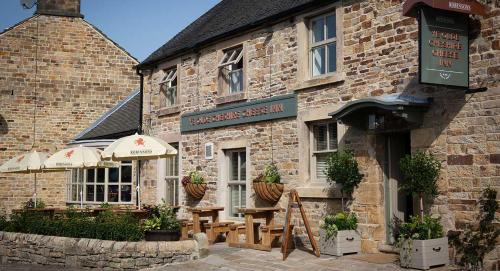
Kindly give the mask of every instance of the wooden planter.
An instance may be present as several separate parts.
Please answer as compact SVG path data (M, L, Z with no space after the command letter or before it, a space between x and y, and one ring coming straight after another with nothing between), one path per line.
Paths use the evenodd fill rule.
M344 254L355 253L359 253L361 250L361 241L359 233L354 230L346 230L338 231L336 236L332 236L331 238L327 238L325 230L320 228L319 232L320 238L320 250L321 254L331 255L336 256L343 256Z
M181 234L179 230L152 230L150 231L146 231L145 234L145 240L148 241L179 241L180 239Z
M253 187L258 196L263 199L269 202L273 203L277 202L280 198L282 194L284 189L284 185L280 183L276 183L270 184L263 182L253 182Z
M448 240L447 236L442 238L426 240L420 240L404 241L401 249L400 247L400 262L403 267L408 267L418 269L428 269L431 267L439 265L447 265L449 261L448 246Z
M184 187L185 190L189 196L195 199L202 199L205 193L207 186L208 185L204 183L200 184L187 183Z

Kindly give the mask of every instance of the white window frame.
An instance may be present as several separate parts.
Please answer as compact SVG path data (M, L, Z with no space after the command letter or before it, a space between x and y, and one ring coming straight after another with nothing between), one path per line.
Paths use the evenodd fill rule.
M160 87L160 92L161 92L163 96L161 97L162 101L160 101L160 107L169 107L174 106L178 104L178 79L176 84L172 85L175 79L176 81L177 77L177 67L174 67L164 70L165 75L159 83ZM171 100L167 99L168 92L174 92L175 94L174 100L173 103L168 102Z
M336 10L331 12L325 13L318 16L313 17L309 19L309 34L308 32L309 40L309 50L308 54L309 62L309 72L311 78L315 78L327 76L337 73L339 69L338 60L339 45L337 41L338 34L339 30L337 19L337 14ZM325 51L325 57L324 61L325 65L325 73L323 74L314 75L313 53L314 49L318 48L323 47ZM313 34L314 34L312 25L314 21L323 17L324 24L323 29L325 40L318 42L314 42L313 38ZM329 64L328 45L332 45L330 44L335 44L336 51L336 55L335 59L336 65L335 64L336 69L333 71L328 71ZM333 15L335 19L335 37L327 39L328 27L326 23L326 18Z
M309 123L310 145L309 143L310 149L310 170L311 174L310 175L313 181L317 183L326 183L327 179L325 178L323 179L318 177L316 166L317 156L319 154L327 154L337 152L339 147L338 130L338 124L334 121L328 120L330 121L318 121ZM322 125L327 125L327 149L325 150L317 151L316 148L317 144L315 135L314 134L314 127ZM335 144L336 148L331 148L330 136L330 132L329 125L333 125L336 127L335 132L336 132L335 137L336 141Z
M102 203L119 204L134 204L134 167L132 162L121 162L120 165L118 175L118 182L114 183L109 183L109 168L105 168L105 179L103 183L97 183L97 170L99 169L94 169L94 182L90 183L87 183L87 179L88 169L71 169L69 176L67 190L67 203L74 204L81 204L81 197L83 197L83 204L98 204ZM109 191L109 185L118 185L118 202L112 202L108 201ZM131 201L121 201L121 195L122 191L121 187L127 185L131 185ZM131 171L131 178L130 182L122 182L122 166L129 166ZM104 201L96 201L97 193L97 185L104 185ZM87 185L94 185L94 201L88 201L86 196L87 194ZM78 192L77 201L73 200L72 195L73 191L72 186L76 184L78 188L79 186ZM81 185L77 182L74 182L73 175L75 172L78 179L81 175L83 178Z
M246 170L248 166L248 163L246 149L230 149L225 151L226 153L227 177L227 211L226 213L228 218L233 219L242 219L244 215L240 214L236 216L231 216L231 210L233 207L231 203L232 198L230 186L238 186L238 191L239 203L238 208L244 208L248 205L247 197L248 193L247 178L248 178ZM231 157L233 153L238 153L238 180L231 180L231 169L232 171L231 162ZM244 153L246 166L245 167L245 180L241 180L241 154L239 153ZM245 206L242 206L242 186L245 186Z
M243 61L243 52L244 50L243 45L239 45L239 46L224 50L223 55L219 64L219 68L223 82L222 86L224 90L224 94L235 94L244 92L244 63L241 63L243 67L241 68L236 68L239 63ZM240 89L236 88L233 88L233 84L231 84L231 80L233 73L240 78L239 85ZM226 70L227 74L224 73Z
M177 146L178 154L175 156L173 156L165 158L165 175L164 179L165 183L165 192L164 196L167 196L168 192L169 182L174 182L173 195L172 194L173 200L173 202L167 202L167 204L175 206L179 204L180 200L179 198L179 194L178 189L179 191L180 175L180 171L179 148L180 144L178 143L170 143L173 147ZM173 160L177 175L169 175L168 168L169 159L173 159L175 158L177 160Z

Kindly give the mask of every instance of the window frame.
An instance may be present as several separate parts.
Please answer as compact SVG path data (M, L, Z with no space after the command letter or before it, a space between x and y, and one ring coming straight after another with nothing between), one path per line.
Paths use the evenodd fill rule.
M308 126L309 130L309 138L310 138L309 142L310 164L310 177L312 182L325 184L327 180L326 178L323 179L318 177L317 170L317 155L334 153L339 150L339 137L338 139L339 130L338 125L336 121L328 120L324 120L320 121L316 121L310 122ZM327 150L316 151L316 146L317 140L314 133L315 126L320 126L322 125L327 125L327 130L326 128L327 134L326 136L327 140ZM336 140L335 144L336 148L331 148L330 129L330 125L335 125L335 131L336 133L335 138Z
M160 108L167 108L177 106L179 103L179 98L178 87L179 83L178 72L178 67L174 66L163 70L164 75L158 84L160 86L159 89L161 94L160 99ZM174 102L169 105L168 92L170 89L174 89L175 93ZM171 85L175 81L175 85Z
M247 178L248 180L247 171L248 164L247 157L247 150L239 148L240 149L229 149L225 151L226 155L227 175L227 180L226 185L228 189L227 192L227 210L226 214L228 219L243 219L243 214L240 213L236 216L232 216L232 211L230 210L234 207L231 204L232 199L231 190L230 186L234 186L238 187L238 197L239 199L238 204L238 208L246 208L248 201L247 202L248 191ZM231 172L232 168L231 161L232 163L231 157L233 153L238 153L238 180L232 180L232 174ZM245 158L245 178L243 181L241 178L242 173L241 160L241 154L243 154ZM245 186L245 193L244 198L245 202L245 206L242 206L242 186Z
M104 182L101 183L97 181L99 168L91 169L94 173L94 181L91 183L87 181L89 169L74 169L70 170L68 176L69 176L67 184L67 197L66 202L69 204L79 204L83 202L83 204L99 204L103 203L116 204L134 204L134 166L132 161L121 161L118 170L118 182L109 182L109 168L103 168L105 171ZM72 195L73 191L72 186L76 184L73 177L76 171L76 176L83 176L83 181L81 184L82 188L77 191L77 195L81 195L83 197L83 201L77 196L78 201L73 200ZM116 202L109 201L109 185L118 185L118 201ZM128 184L131 188L130 193L130 201L121 201L122 186L127 186ZM122 182L122 167L130 167L130 182ZM97 186L101 185L104 186L104 201L97 201ZM87 201L87 185L93 185L94 189L93 197L94 201Z
M219 96L235 95L245 93L245 70L244 53L245 53L243 43L238 45L227 48L221 50L222 54L218 65L219 79L219 89L220 87ZM241 88L239 89L232 89L233 84L231 82L232 74L236 74L238 73L241 75L236 75L240 78L238 86ZM241 69L236 67L241 63Z
M313 79L318 78L330 76L337 73L339 65L338 64L339 60L338 53L339 55L338 40L338 30L337 14L336 10L322 13L322 14L313 16L308 19L308 50L309 68L308 66L309 73L309 77ZM322 74L314 75L313 53L314 49L324 47L324 64L325 73ZM323 17L323 34L325 39L319 42L314 42L313 20L314 21L319 19ZM335 71L328 72L329 63L328 45L335 44ZM328 27L326 18L333 15L335 19L335 37L327 39Z
M173 203L171 202L167 202L167 204L169 204L173 206L178 205L180 201L179 197L180 195L179 191L180 183L180 163L179 148L180 144L177 142L175 143L169 143L171 146L177 149L178 153L177 155L165 158L165 174L164 178L165 184L165 197L167 196L168 190L169 185L168 182L172 181L174 182L173 189ZM171 159L176 156L176 160L174 160L175 165L174 166L174 171L176 170L177 175L169 175L168 172L168 166L169 160L167 159ZM165 200L166 202L166 198L164 198Z

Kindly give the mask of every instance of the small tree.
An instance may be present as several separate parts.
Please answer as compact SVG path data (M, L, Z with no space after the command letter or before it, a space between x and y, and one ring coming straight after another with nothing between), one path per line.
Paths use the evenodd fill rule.
M419 197L420 207L420 218L423 223L424 214L423 199L424 195L435 197L438 193L437 188L437 181L439 177L441 166L441 164L433 155L418 151L411 155L407 155L400 160L400 168L405 178L405 179L400 188L404 192L408 194L416 195Z
M362 180L363 176L359 171L358 164L354 156L352 151L340 151L332 154L328 157L327 162L327 166L325 172L327 176L327 181L331 184L337 183L342 185L341 191L342 197L342 210L344 210L344 195L350 196Z

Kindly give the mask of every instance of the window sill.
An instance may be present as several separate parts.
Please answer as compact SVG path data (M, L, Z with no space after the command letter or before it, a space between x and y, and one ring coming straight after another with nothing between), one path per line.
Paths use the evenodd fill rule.
M180 113L180 106L178 105L174 105L176 106L166 107L162 108L157 110L157 116L160 117L175 114Z
M218 105L236 102L245 101L246 99L246 97L245 92L239 92L241 93L232 94L216 97L215 102L216 105Z
M323 183L311 183L310 185L303 187L297 187L296 189L299 194L301 198L309 198L330 199L339 199L342 197L339 186L331 186L327 184Z
M321 76L316 78L312 78L303 82L296 84L292 90L293 92L304 90L315 87L327 85L332 84L341 83L345 81L345 74L343 73L336 73L334 74L325 76Z

